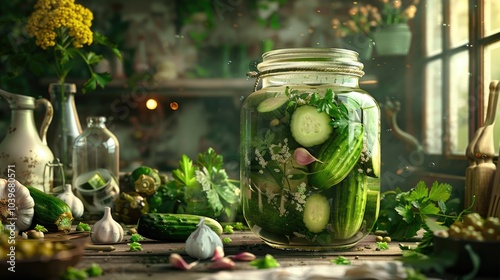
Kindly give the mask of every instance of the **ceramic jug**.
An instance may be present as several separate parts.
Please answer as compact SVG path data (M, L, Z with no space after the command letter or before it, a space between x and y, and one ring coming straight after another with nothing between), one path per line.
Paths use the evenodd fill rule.
M5 136L0 145L0 177L9 179L12 178L17 180L24 185L29 185L37 188L45 192L49 192L52 189L53 175L51 167L54 161L54 157L52 152L46 143L46 131L52 119L53 113L53 109L51 103L45 98L36 99L33 97L11 93L0 89L0 96L6 99L11 110L11 121ZM45 106L45 114L38 132L35 122L34 115L35 109L39 106Z

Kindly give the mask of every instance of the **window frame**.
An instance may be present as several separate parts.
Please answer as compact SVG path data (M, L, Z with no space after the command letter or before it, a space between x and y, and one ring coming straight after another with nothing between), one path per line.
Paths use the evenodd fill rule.
M483 125L485 112L484 107L485 101L485 84L483 80L485 73L484 55L485 47L500 40L500 32L495 33L484 37L483 24L477 24L485 21L485 4L483 0L468 0L469 18L469 36L468 42L457 46L451 47L449 23L451 16L450 8L453 3L448 0L441 0L443 21L441 32L442 50L427 57L426 48L426 20L427 16L426 9L426 2L435 0L425 0L420 2L419 10L423 11L413 24L419 36L414 39L420 39L418 43L414 44L415 50L410 59L415 65L416 70L409 74L412 76L408 92L408 101L419 104L422 110L426 103L425 96L429 94L424 94L426 89L426 65L441 58L442 76L441 95L443 99L442 106L442 111L445 117L450 114L449 106L450 96L450 60L453 55L463 51L468 51L469 61L469 80L468 84L469 98L469 111L468 116L469 122L468 137L470 142L479 127ZM450 143L447 139L450 134L449 130L450 124L448 117L442 124L443 137L441 153L437 155L426 153L426 162L433 167L424 166L428 171L462 175L467 164L467 159L464 151L463 155L452 154ZM422 114L419 124L410 124L414 119L408 117L407 122L410 126L420 126L415 130L421 139L426 139L425 130L425 114ZM421 86L411 88L411 84L418 84L421 80Z

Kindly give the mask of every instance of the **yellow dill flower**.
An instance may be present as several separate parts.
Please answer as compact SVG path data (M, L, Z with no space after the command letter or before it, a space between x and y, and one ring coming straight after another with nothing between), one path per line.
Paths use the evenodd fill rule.
M92 24L93 16L92 12L88 9L79 4L75 4L73 0L39 0L35 5L35 11L29 16L26 28L29 34L36 37L36 44L44 49L56 45L56 40L67 42L67 39L71 41L74 47L80 48L84 45L91 45L93 41L93 34L90 28ZM59 36L63 37L67 35L70 38L57 38ZM57 36L53 37L54 31Z
M26 30L29 35L33 37L36 45L40 47L40 51L44 53L44 57L51 68L57 76L59 83L63 84L69 72L71 71L75 64L67 62L76 59L81 59L88 67L90 78L84 83L82 91L87 92L93 90L99 85L102 89L111 79L110 73L96 73L91 66L95 65L101 61L103 57L92 52L83 50L84 46L89 46L94 43L109 47L118 58L122 59L120 52L113 43L101 34L92 32L91 29L93 17L93 13L87 8L82 5L75 3L75 0L38 0L34 6L34 10L27 19Z

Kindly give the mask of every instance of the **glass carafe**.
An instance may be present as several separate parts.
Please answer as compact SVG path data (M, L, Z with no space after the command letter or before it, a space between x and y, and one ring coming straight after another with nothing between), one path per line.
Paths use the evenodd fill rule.
M259 72L253 74L257 79L254 92L245 100L241 110L241 183L243 214L252 231L268 244L274 248L305 250L333 250L353 247L371 231L378 217L380 193L380 108L373 97L359 87L358 81L364 74L356 52L342 49L312 48L271 50L263 55L263 61L257 65Z
M100 116L87 117L87 128L75 140L73 146L73 178L72 183L75 193L82 201L87 212L96 213L102 213L107 206L112 207L114 201L120 193L119 184L119 144L118 140L107 128L105 124L107 118Z

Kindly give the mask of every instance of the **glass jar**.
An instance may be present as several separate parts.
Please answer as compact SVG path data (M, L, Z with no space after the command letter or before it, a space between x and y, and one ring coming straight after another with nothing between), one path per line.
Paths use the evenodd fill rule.
M299 48L267 51L257 68L255 90L243 103L241 111L241 183L243 214L252 231L270 246L283 249L314 250L332 250L352 248L371 231L378 217L380 197L380 109L373 97L359 87L358 80L364 75L363 64L358 61L358 54L351 50L324 48Z
M85 210L91 213L103 213L106 207L112 207L114 201L118 196L120 192L119 186L117 182L119 182L119 143L117 139L107 128L105 124L107 118L100 116L87 117L87 127L75 140L73 146L73 178L72 183L75 193L83 202Z

